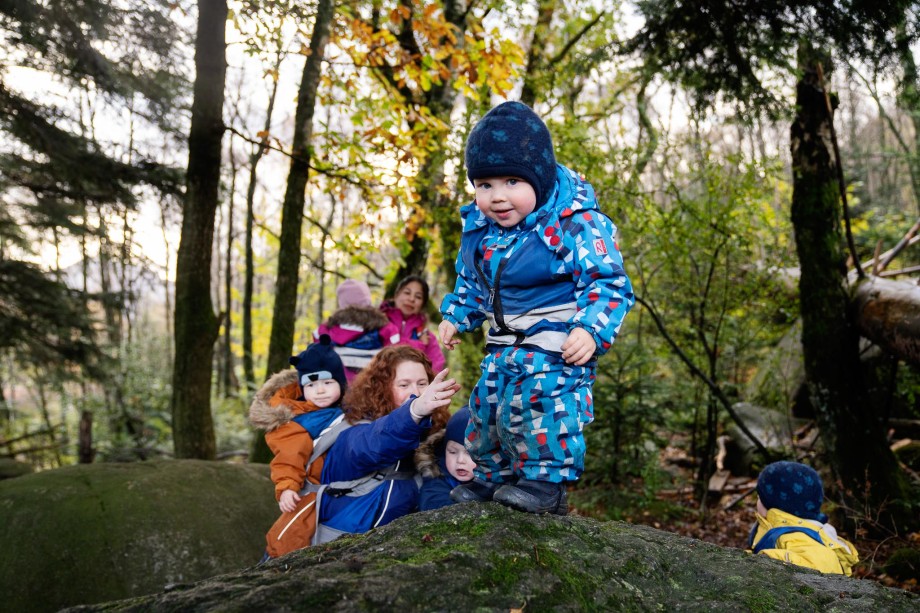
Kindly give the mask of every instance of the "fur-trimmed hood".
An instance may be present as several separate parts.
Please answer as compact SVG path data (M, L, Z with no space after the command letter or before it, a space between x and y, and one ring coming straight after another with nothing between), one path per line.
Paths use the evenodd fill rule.
M259 390L256 394L249 410L249 417L250 423L253 427L267 431L271 431L290 421L293 417L293 411L287 403L279 403L272 407L270 402L273 396L278 392L293 385L298 387L295 399L300 395L297 370L289 369L273 374Z
M445 430L441 429L427 437L427 439L420 444L415 453L415 461L416 467L420 475L425 479L442 477L444 474L441 469L441 461L444 456L444 444Z
M376 308L372 306L350 306L339 310L332 314L332 315L325 324L330 327L339 326L359 326L367 331L380 329L385 326L390 322L386 315Z

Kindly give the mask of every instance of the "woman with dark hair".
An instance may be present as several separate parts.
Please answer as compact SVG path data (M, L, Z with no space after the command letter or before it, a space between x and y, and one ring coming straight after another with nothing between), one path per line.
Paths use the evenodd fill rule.
M390 321L399 331L399 342L416 348L424 352L431 362L433 370L437 372L444 368L446 361L435 334L430 333L427 327L428 319L425 310L428 305L430 291L427 282L419 275L409 275L400 280L396 288L393 298L382 303L380 308Z
M406 345L393 345L382 349L349 387L343 402L345 418L352 426L341 432L326 454L320 483L331 484L324 492L319 510L318 542L326 542L344 533L362 533L416 510L418 495L413 458L414 451L430 432L443 428L450 416L448 407L459 386L453 379L447 379L446 368L434 376L429 359L420 351ZM375 479L357 486L342 485L364 479L368 474L376 474Z

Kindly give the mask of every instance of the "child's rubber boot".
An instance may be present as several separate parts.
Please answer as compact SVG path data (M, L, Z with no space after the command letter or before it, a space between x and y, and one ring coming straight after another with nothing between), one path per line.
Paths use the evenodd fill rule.
M493 495L504 484L488 482L475 478L472 480L461 484L452 489L450 493L450 497L455 503L476 502L487 502L493 499Z
M536 514L547 513L567 516L568 510L566 488L565 484L521 479L517 483L505 485L498 489L493 496L493 500L517 510Z

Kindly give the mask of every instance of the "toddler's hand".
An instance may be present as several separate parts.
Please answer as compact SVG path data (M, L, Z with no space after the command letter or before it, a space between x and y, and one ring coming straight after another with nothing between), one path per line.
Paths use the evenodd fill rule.
M451 322L446 320L442 320L438 327L438 333L439 339L446 349L450 351L462 341L457 338L453 338L458 331L457 327Z
M581 366L588 362L593 355L596 349L596 344L593 338L589 332L583 328L579 327L575 327L571 332L562 346L562 356L566 363Z
M286 490L282 492L279 502L279 507L282 512L293 512L296 508L297 503L302 499L297 492L293 490Z
M449 369L445 369L438 373L418 398L414 400L410 406L410 412L417 423L434 412L438 408L449 405L452 397L461 388L453 378L445 380Z

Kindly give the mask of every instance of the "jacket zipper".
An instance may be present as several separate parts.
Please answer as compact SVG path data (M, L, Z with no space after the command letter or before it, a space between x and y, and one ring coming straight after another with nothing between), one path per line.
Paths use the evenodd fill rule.
M503 311L501 303L500 290L501 275L505 266L513 254L509 253L500 260L496 273L495 286L491 285L481 266L480 260L475 260L475 267L483 283L489 291L489 296L488 305L492 307L499 327L499 331L503 333L517 335L518 333L508 328L504 320Z

